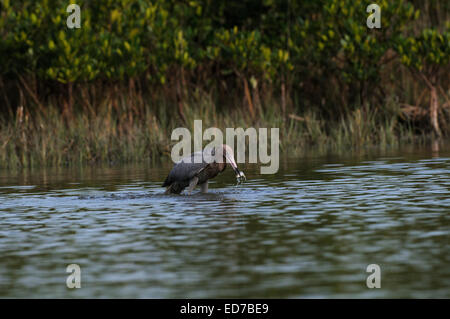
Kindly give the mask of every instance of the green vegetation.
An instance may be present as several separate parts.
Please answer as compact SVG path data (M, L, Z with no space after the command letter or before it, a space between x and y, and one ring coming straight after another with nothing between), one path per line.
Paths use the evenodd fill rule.
M177 127L178 120L161 116L162 120L158 119L158 114L165 114L167 106L159 106L145 105L142 118L134 119L132 113L127 112L128 104L126 98L118 104L118 110L103 108L94 118L78 113L72 117L68 126L57 108L53 107L48 108L43 115L37 113L32 116L19 107L15 122L1 122L0 162L6 166L20 164L24 166L69 165L84 163L108 163L113 164L129 162L138 162L150 159L154 160L162 156L170 157L171 146L177 142L170 140L171 128ZM323 151L331 149L338 152L343 149L379 146L383 147L398 146L400 142L411 142L414 137L411 131L397 123L395 116L377 114L369 110L357 109L338 122L330 122L313 113L306 113L303 117L293 116L286 119L272 111L279 106L268 107L260 112L257 127L280 127L281 152L289 147L289 154L299 154L313 147ZM227 114L216 113L216 109L211 107L211 103L199 101L188 105L185 116L188 123L187 127L193 131L193 122L202 114L204 129L213 126L223 130L227 127L246 127L251 120L251 115L244 110L237 110Z
M0 0L0 166L58 165L91 162L123 162L153 159L170 154L170 132L177 126L192 127L194 119L204 119L204 125L222 127L279 127L282 146L302 148L311 145L326 147L392 145L432 133L439 137L448 135L449 110L450 6L448 1L407 1L403 0L377 1L381 8L381 29L369 29L366 25L367 16L366 7L374 1L336 0L303 1L283 0L221 1L203 0L190 1L132 0L76 1L81 6L81 29L67 29L67 6L75 1L51 0Z

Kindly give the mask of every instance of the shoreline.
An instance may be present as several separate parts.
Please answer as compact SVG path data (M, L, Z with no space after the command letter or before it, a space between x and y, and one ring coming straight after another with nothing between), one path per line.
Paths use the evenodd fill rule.
M0 168L66 166L99 164L114 165L162 161L169 159L172 146L178 142L170 140L172 129L184 126L179 120L166 114L165 118L156 115L168 111L147 106L142 111L141 116L131 116L127 111L115 112L110 108L105 108L94 116L89 117L82 113L76 114L69 120L54 107L47 108L44 114L32 113L25 111L17 112L12 120L0 119ZM377 115L360 107L341 120L322 119L310 112L306 112L300 116L283 116L272 112L279 106L269 105L267 110L262 109L257 120L251 119L239 109L222 115L217 107L208 105L198 107L192 107L186 116L187 128L192 130L195 119L202 119L205 127L216 127L222 129L229 127L279 128L280 138L280 154L301 155L307 150L318 150L322 153L333 152L337 153L374 147L380 149L395 148L406 145L423 145L432 143L433 135L422 128L413 126L409 123L402 122L396 113Z

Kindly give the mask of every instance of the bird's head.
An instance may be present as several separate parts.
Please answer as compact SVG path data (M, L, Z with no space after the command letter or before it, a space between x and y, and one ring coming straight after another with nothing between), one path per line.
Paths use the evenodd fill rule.
M219 151L223 152L222 153L224 163L229 163L233 170L235 171L237 180L238 180L238 183L242 182L246 180L246 178L243 172L239 170L235 160L234 158L234 154L233 150L230 146L226 144L222 144L221 149L219 146Z

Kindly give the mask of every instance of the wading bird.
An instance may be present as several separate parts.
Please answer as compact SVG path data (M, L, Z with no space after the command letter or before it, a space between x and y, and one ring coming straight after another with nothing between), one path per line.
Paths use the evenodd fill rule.
M238 183L246 180L244 173L239 170L233 156L233 151L230 146L223 144L222 145L208 148L203 151L196 152L183 158L175 164L164 182L163 187L167 187L166 194L174 193L175 194L179 194L187 187L187 192L189 195L198 184L200 186L203 193L206 193L208 189L208 180L213 178L225 170L227 162L229 163L235 172Z

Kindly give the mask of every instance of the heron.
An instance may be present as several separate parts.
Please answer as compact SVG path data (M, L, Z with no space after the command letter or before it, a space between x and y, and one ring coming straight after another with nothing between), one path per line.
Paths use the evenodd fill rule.
M207 148L203 151L195 152L183 158L175 164L163 183L163 187L167 187L165 194L180 194L187 186L187 192L189 196L196 186L199 185L202 193L208 192L208 180L213 178L225 170L227 163L230 164L236 175L238 184L246 180L244 173L239 170L235 161L232 148L228 145L222 144L216 146Z

